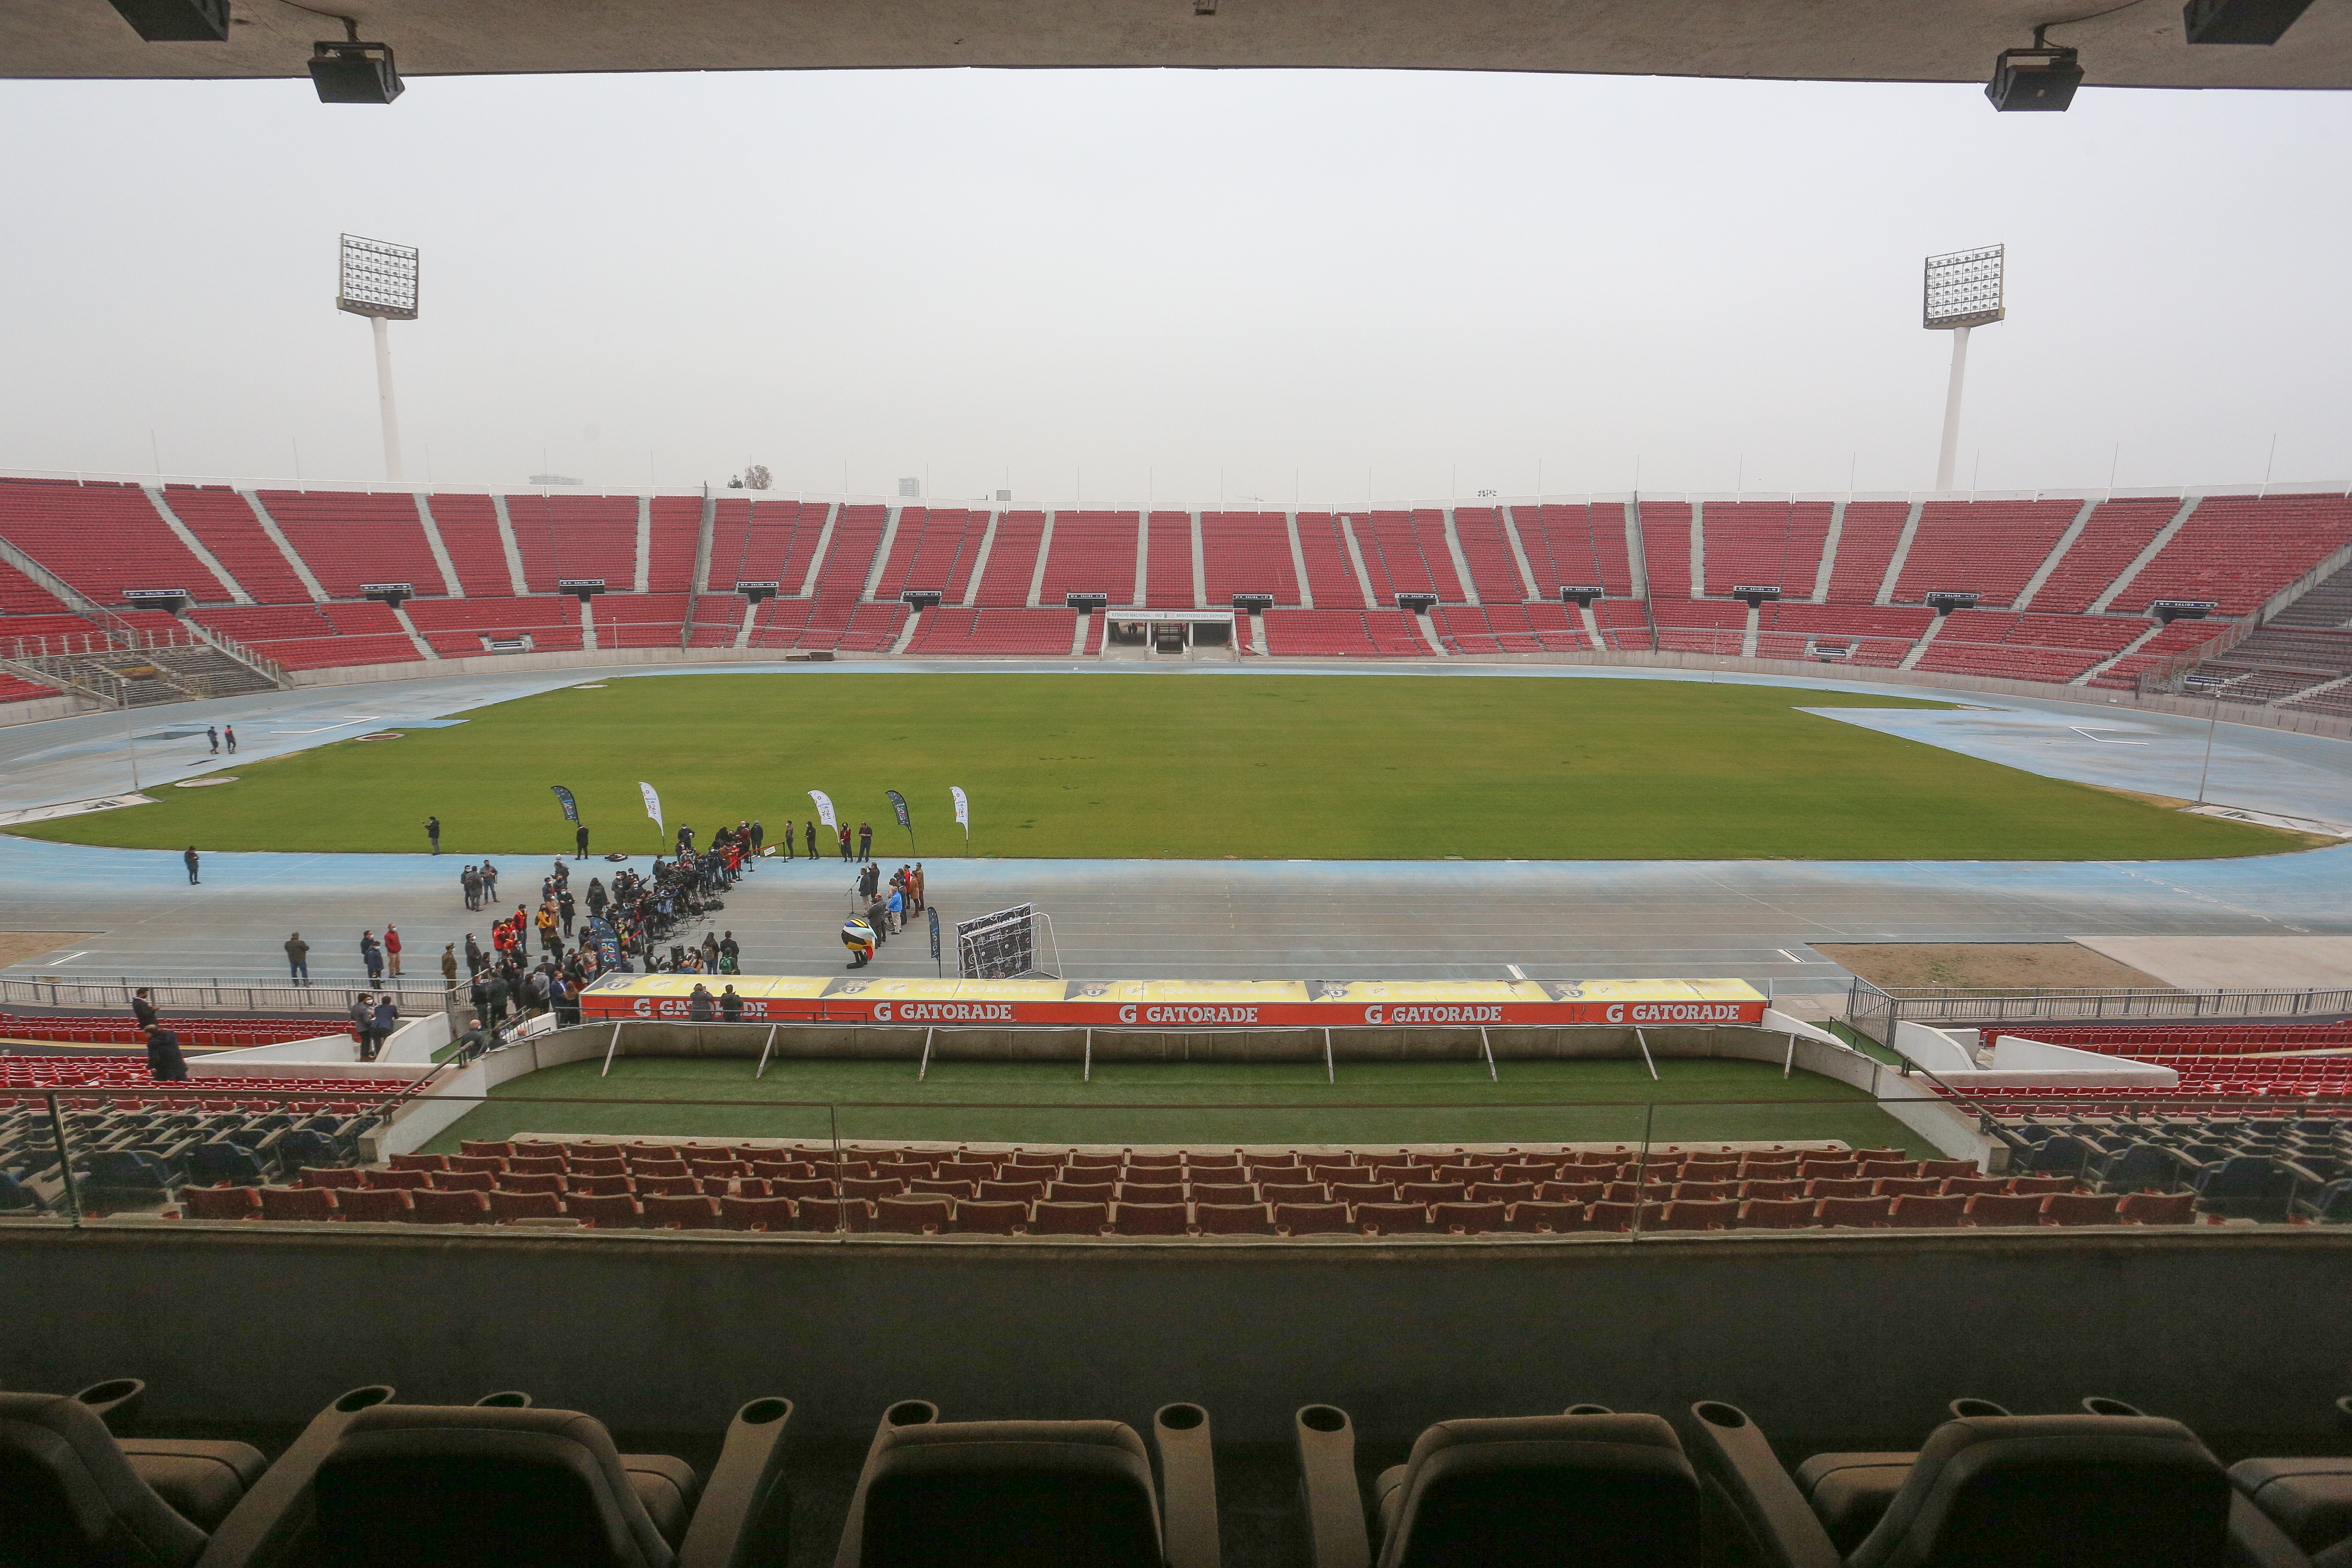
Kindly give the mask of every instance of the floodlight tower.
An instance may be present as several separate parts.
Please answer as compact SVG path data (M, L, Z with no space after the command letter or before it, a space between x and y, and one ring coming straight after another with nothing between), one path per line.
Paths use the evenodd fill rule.
M2005 318L2003 300L2004 246L1998 245L1926 258L1924 277L1923 326L1929 331L1951 331L1955 335L1936 486L1937 491L1950 491L1954 477L1969 337L1972 327L1998 321Z
M390 361L387 322L391 320L416 320L418 313L419 252L414 247L399 246L346 234L341 236L338 310L372 318L373 333L387 479L397 483L404 479Z

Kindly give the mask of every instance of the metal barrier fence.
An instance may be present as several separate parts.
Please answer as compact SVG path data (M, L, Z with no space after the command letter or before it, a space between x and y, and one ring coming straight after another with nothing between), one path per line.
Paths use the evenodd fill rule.
M184 1011L284 1012L300 1014L341 1013L361 994L391 997L403 1014L426 1015L446 1010L454 993L435 980L370 982L333 980L305 984L286 979L184 978L100 980L66 977L0 978L0 1006L13 1005L58 1008L81 1007L128 1010L133 991L145 988L159 1009Z
M2321 1017L2352 1013L2352 989L2159 990L2156 989L1895 987L1884 989L1858 977L1850 985L1847 1017L1853 1026L1883 1043L1891 1043L1896 1022L1906 1021L1935 1026L2021 1023L2032 1021L2194 1020Z

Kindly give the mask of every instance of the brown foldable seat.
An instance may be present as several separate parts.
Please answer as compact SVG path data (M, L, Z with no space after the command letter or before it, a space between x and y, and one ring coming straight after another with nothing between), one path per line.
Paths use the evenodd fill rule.
M2074 1192L2079 1185L2074 1177L2068 1176L2019 1176L2011 1179L2009 1185L2009 1193L2021 1195Z
M814 1176L814 1167L799 1163L767 1159L756 1159L748 1162L753 1175L769 1179L807 1179Z
M1860 1167L1859 1162L1852 1159L1825 1159L1810 1157L1800 1160L1799 1176L1811 1180L1850 1180L1858 1178Z
M1874 1183L1858 1178L1831 1179L1815 1177L1808 1180L1805 1184L1804 1195L1817 1199L1837 1198L1842 1199L1874 1197Z
M488 1193L498 1184L499 1177L490 1172L428 1172L428 1187L446 1193L452 1192Z
M898 1177L856 1178L845 1177L837 1183L842 1196L877 1200L905 1195L906 1183Z
M771 1178L769 1190L772 1196L788 1197L795 1200L814 1198L830 1198L836 1195L833 1181L818 1178Z
M1498 1167L1490 1179L1499 1182L1540 1184L1559 1179L1559 1163L1556 1162L1521 1162Z
M482 1157L461 1155L446 1156L445 1169L453 1172L485 1172L496 1174L505 1173L506 1162L503 1157Z
M1125 1182L1118 1184L1114 1199L1120 1204L1180 1205L1184 1201L1185 1190L1181 1184Z
M1461 1183L1465 1188L1471 1184L1489 1178L1492 1167L1472 1163L1455 1163L1438 1167L1433 1179L1442 1183Z
M1775 1229L1811 1228L1818 1223L1816 1201L1801 1198L1751 1198L1742 1201L1739 1206L1739 1226L1744 1229Z
M2121 1223L2140 1225L2158 1224L2190 1224L2195 1220L2194 1205L2197 1194L2185 1192L2177 1194L2136 1193L2121 1195L2116 1216Z
M1671 1198L1680 1201L1714 1201L1738 1198L1742 1195L1740 1189L1743 1184L1734 1181L1697 1181L1683 1180L1676 1183L1671 1190Z
M510 1171L499 1181L496 1189L512 1193L532 1193L557 1194L566 1190L566 1176L561 1173L514 1173Z
M1735 1228L1738 1222L1739 1201L1731 1199L1702 1200L1675 1200L1667 1202L1654 1222L1645 1216L1643 1229L1654 1228L1661 1231L1707 1231Z
M645 1226L648 1228L707 1229L719 1228L719 1199L698 1194L656 1194L641 1196L640 1203Z
M1967 1197L1958 1194L1932 1196L1906 1193L1892 1198L1888 1223L1895 1228L1949 1228L1964 1226Z
M1051 1235L1093 1237L1099 1236L1109 1224L1109 1205L1102 1201L1056 1201L1047 1200L1033 1205L1029 1234L1033 1236Z
M490 1223L491 1216L487 1194L470 1190L454 1192L437 1189L425 1189L411 1193L413 1223L430 1225L475 1225Z
M1531 1234L1566 1234L1584 1229L1584 1209L1582 1204L1525 1200L1510 1205L1506 1229Z
M1888 1225L1893 1199L1882 1197L1843 1197L1832 1196L1820 1199L1817 1211L1820 1224L1828 1226L1862 1227L1884 1227Z
M1194 1181L1188 1185L1188 1195L1194 1203L1217 1205L1247 1204L1260 1201L1258 1189L1253 1184L1227 1181Z
M1349 1205L1335 1202L1327 1204L1282 1204L1270 1205L1273 1226L1277 1233L1293 1237L1348 1233L1349 1229Z
M1601 1200L1605 1195L1607 1184L1595 1181L1560 1181L1539 1184L1534 1195L1536 1201L1549 1203L1563 1203L1581 1205Z
M1792 1160L1760 1159L1751 1158L1742 1162L1740 1173L1743 1180L1751 1182L1759 1180L1796 1180L1800 1174L1798 1163Z
M1941 1178L1912 1177L1908 1178L1879 1178L1874 1184L1874 1191L1877 1195L1898 1197L1906 1195L1926 1196L1940 1195L1942 1182Z
M420 1153L395 1153L389 1157L388 1165L394 1171L441 1171L446 1168L446 1155Z
M1247 1162L1243 1168L1244 1178L1262 1186L1269 1183L1284 1184L1301 1184L1307 1180L1304 1167L1297 1163L1273 1163L1258 1162Z
M566 1155L567 1169L576 1173L594 1174L625 1173L629 1163L614 1149L608 1147L595 1153L571 1152Z
M29 1393L0 1393L0 1562L37 1568L183 1568L196 1561L217 1529L268 1468L260 1452L240 1442L119 1438L110 1426L128 1427L143 1398L144 1384L124 1378L99 1384L72 1396Z
M700 1180L748 1177L751 1174L751 1166L746 1163L730 1159L696 1159L688 1162L689 1173Z
M1188 1170L1238 1170L1243 1162L1239 1153L1217 1153L1188 1152L1185 1157L1185 1165Z
M865 1233L874 1229L874 1204L877 1200L856 1198L824 1199L812 1198L794 1201L796 1229L817 1233Z
M368 1188L338 1192L338 1218L348 1223L403 1223L413 1219L413 1205L410 1194L402 1190Z
M1305 1181L1325 1185L1359 1181L1363 1174L1362 1168L1352 1162L1337 1163L1327 1160L1311 1160L1305 1165Z
M1159 1153L1140 1154L1129 1152L1126 1155L1126 1163L1129 1167L1173 1169L1181 1168L1184 1163L1184 1154L1180 1152L1172 1153Z
M520 1219L562 1217L566 1212L562 1199L557 1194L546 1192L517 1192L506 1189L497 1189L488 1194L491 1217L494 1223L507 1223Z
M1422 1181L1399 1183L1397 1187L1399 1203L1426 1205L1434 1203L1465 1201L1467 1194L1467 1184Z
M1352 1424L1333 1406L1307 1406L1294 1420L1313 1568L1486 1568L1490 1565L1558 1563L1584 1568L1696 1568L1701 1561L1702 1490L1670 1424L1656 1415L1606 1413L1441 1422L1422 1433L1405 1463L1381 1472L1375 1482L1370 1538L1357 1474Z
M996 1163L974 1161L940 1161L933 1173L935 1179L945 1181L961 1181L977 1184L999 1179L1000 1168Z
M362 1173L370 1188L411 1191L418 1190L430 1185L430 1172L393 1168L382 1170L369 1170Z
M2007 1178L1975 1175L1960 1175L1944 1178L1939 1191L1945 1194L1970 1195L1979 1194L2006 1194L2008 1186Z
M2121 1194L2109 1194L2054 1193L2042 1200L2040 1222L2045 1226L2107 1226L2120 1223L2119 1211Z
M1469 1201L1475 1203L1511 1203L1534 1198L1537 1183L1523 1183L1485 1182L1471 1184L1467 1196Z
M1396 1202L1396 1190L1393 1184L1356 1182L1331 1184L1328 1188L1331 1201L1349 1205L1369 1202Z
M976 1182L967 1179L918 1178L908 1183L908 1197L926 1195L967 1200L976 1197Z
M262 1218L262 1205L257 1188L238 1186L204 1187L186 1185L181 1189L179 1195L183 1217L193 1220L214 1221L238 1221Z
M1740 1163L1737 1159L1719 1161L1685 1161L1678 1179L1684 1182L1733 1182L1741 1178Z
M1127 1162L1127 1157L1120 1153L1094 1153L1074 1152L1066 1157L1066 1164L1090 1167L1108 1166L1114 1168L1122 1167Z
M1359 1229L1384 1236L1423 1234L1431 1229L1428 1207L1417 1203L1359 1204L1352 1212L1353 1222Z
M611 1194L572 1194L566 1201L566 1213L591 1227L604 1229L639 1228L643 1220L635 1199L626 1193Z
M603 1196L629 1194L631 1188L630 1177L623 1173L583 1175L574 1172L564 1178L563 1191L568 1194Z
M1364 1168L1364 1174L1360 1180L1383 1184L1393 1186L1401 1182L1423 1180L1426 1174L1423 1170L1400 1160L1392 1162L1379 1162L1368 1163Z
M1269 1205L1264 1204L1198 1203L1194 1206L1194 1224L1201 1235L1273 1235L1274 1229Z
M1924 1178L1945 1178L1979 1174L1979 1167L1974 1160L1927 1160L1919 1163L1918 1175Z
M1180 1237L1187 1234L1190 1221L1188 1205L1182 1203L1137 1203L1121 1200L1112 1207L1110 1222L1118 1234L1124 1237Z
M461 1140L460 1151L462 1155L468 1157L486 1157L501 1158L512 1155L517 1152L516 1145L509 1142L487 1142Z
M1589 1230L1622 1232L1630 1230L1633 1225L1637 1205L1631 1202L1617 1200L1604 1200L1587 1205L1584 1228Z
M1266 1203L1312 1204L1330 1201L1331 1194L1327 1187L1320 1184L1307 1183L1260 1182L1258 1191Z
M1916 1161L1898 1160L1895 1161L1864 1161L1857 1173L1861 1178L1881 1180L1916 1178L1921 1175L1920 1163Z
M342 1190L359 1188L364 1184L362 1171L352 1167L303 1167L299 1171L296 1184L310 1187Z
M562 1173L567 1170L567 1162L559 1156L517 1156L508 1159L506 1167L508 1175Z
M1965 1212L1967 1224L1975 1226L2039 1226L2042 1196L2039 1194L2008 1195L1979 1194L1968 1197Z
M1506 1228L1507 1204L1499 1201L1440 1202L1430 1206L1432 1230L1442 1233L1480 1236Z
M628 1162L629 1172L635 1177L641 1179L650 1177L686 1177L691 1174L689 1168L683 1159L661 1159L634 1158Z
M974 1200L957 1202L951 1228L958 1234L1007 1236L1024 1233L1028 1227L1029 1206L1025 1202L1006 1200Z
M2352 1559L2352 1457L2257 1458L2242 1460L2227 1471L2234 1489L2281 1531L2294 1549L2332 1568Z
M652 1196L689 1196L701 1194L701 1187L698 1179L691 1175L650 1175L636 1173L630 1178L632 1187L641 1200Z
M793 1200L780 1196L756 1197L728 1196L719 1199L720 1227L732 1230L779 1232L795 1228L796 1221Z
M1042 1180L997 1180L980 1182L978 1198L983 1201L1027 1203L1045 1198L1047 1184Z
M876 1199L872 1229L877 1233L921 1235L945 1233L950 1227L953 1214L950 1200L943 1195L904 1196Z
M1091 1203L1107 1204L1113 1200L1117 1191L1117 1184L1109 1183L1078 1182L1056 1182L1048 1184L1046 1201L1057 1203Z

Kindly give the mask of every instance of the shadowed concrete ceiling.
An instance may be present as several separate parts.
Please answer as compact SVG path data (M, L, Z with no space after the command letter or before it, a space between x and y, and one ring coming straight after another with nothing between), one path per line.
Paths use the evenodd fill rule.
M350 6L363 37L391 44L404 75L971 67L1416 68L1879 81L1982 81L1999 49L2030 44L2032 26L2103 8L2023 0L1214 0L1214 15L1197 15L1192 0L373 0ZM341 25L278 0L236 0L230 42L143 44L105 0L9 0L0 6L0 76L21 78L264 78L304 76L310 41L341 36ZM2089 85L2312 89L2352 87L2352 0L2317 0L2274 47L2186 45L2179 0L2138 0L2095 18L2052 28L2052 40L2080 47Z

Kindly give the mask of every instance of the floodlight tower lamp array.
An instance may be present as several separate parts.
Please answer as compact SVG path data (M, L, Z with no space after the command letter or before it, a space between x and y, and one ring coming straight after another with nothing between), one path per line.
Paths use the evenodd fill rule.
M1969 339L1972 328L2004 320L2005 246L1994 245L1927 258L1923 283L1923 328L1953 332L1953 348L1936 485L1937 492L1951 490L1956 463Z
M341 237L338 310L371 318L373 333L387 479L396 483L405 481L389 352L388 321L418 319L420 261L418 249L346 234Z

